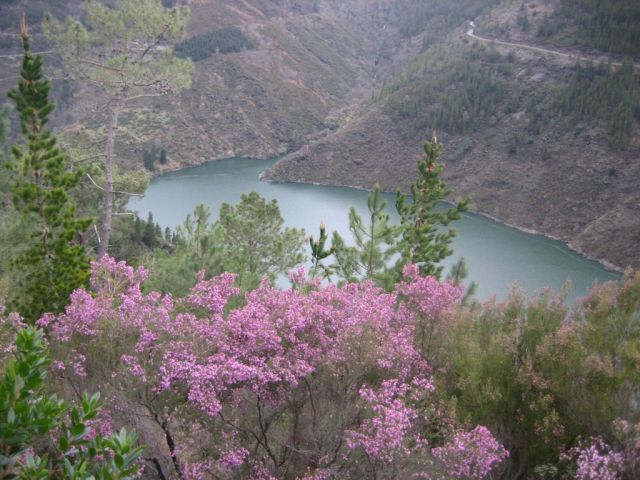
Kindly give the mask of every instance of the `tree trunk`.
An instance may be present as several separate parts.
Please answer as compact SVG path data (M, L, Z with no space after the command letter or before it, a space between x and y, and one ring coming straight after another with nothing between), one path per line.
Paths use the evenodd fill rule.
M113 203L114 199L113 167L115 158L114 150L115 146L115 139L118 126L118 118L125 102L125 95L121 93L117 96L115 105L111 111L111 120L108 131L105 156L104 161L105 181L100 235L98 253L98 259L102 258L108 251L110 236L112 225Z

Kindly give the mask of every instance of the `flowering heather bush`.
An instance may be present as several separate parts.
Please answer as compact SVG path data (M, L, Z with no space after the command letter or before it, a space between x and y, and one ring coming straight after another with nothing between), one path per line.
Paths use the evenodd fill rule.
M406 398L410 385L394 380L385 380L377 392L365 386L360 391L360 397L371 406L373 415L365 420L357 431L347 431L347 444L349 448L354 449L360 447L367 453L368 457L383 462L390 463L399 457L408 456L411 452L403 442L418 416L417 412L410 405ZM427 391L433 390L430 383Z
M202 274L189 294L180 299L140 289L147 273L107 257L93 265L92 291L77 290L64 314L42 318L39 325L48 328L64 362L64 375L74 383L101 377L109 386L114 418L125 415L153 418L168 444L150 450L168 452L174 471L184 478L374 478L422 478L449 469L455 478L483 479L507 454L484 427L468 433L451 428L441 430L457 448L435 444L430 432L444 424L452 425L433 404L435 400L431 371L418 338L417 326L427 320L431 326L446 320L461 297L461 289L418 274L414 266L405 268L405 280L390 294L369 283L321 288L297 272L294 278L305 287L282 291L265 283L243 297L240 308L231 309L230 300L240 295L231 273L206 280Z
M566 455L574 460L576 464L576 472L575 476L576 480L616 480L621 479L624 467L624 453L613 451L611 447L601 438L591 438L588 442L584 442L580 445L570 450Z
M17 313L13 313L5 314L5 307L0 302L0 365L5 365L9 360L13 354L15 349L15 341L18 331L27 326L22 319Z
M460 432L456 434L452 442L444 446L433 449L433 455L445 465L448 476L456 478L467 479L485 478L488 474L508 456L508 452L494 438L489 430L481 425L469 432Z

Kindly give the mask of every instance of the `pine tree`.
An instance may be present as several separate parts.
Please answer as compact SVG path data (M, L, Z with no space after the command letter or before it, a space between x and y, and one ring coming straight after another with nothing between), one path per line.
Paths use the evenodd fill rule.
M142 240L144 244L151 248L155 248L157 244L155 223L152 212L149 212L147 220L143 228L142 236Z
M146 169L150 171L156 170L155 169L155 156L154 152L145 149L143 153L143 164Z
M337 263L337 269L342 277L347 281L351 281L361 278L371 279L386 284L388 273L387 264L396 252L397 239L401 228L389 224L389 215L385 213L387 202L380 197L380 190L377 185L375 190L369 194L367 201L369 216L369 223L365 224L362 218L352 206L349 212L349 227L352 233L355 245L348 248L338 234L334 234L334 241Z
M253 288L258 285L261 277L266 276L273 278L280 274L284 274L306 260L303 251L304 231L286 227L276 200L267 200L255 192L242 194L240 203L233 205L225 203L221 205L218 224L221 236L219 241L220 253L224 255L223 263L226 271L241 273L238 282L243 287Z
M141 242L143 237L143 225L142 221L139 216L136 215L134 222L134 226L133 231L131 237L134 243L135 242Z
M336 249L333 245L326 249L326 244L328 237L324 223L321 223L319 229L319 237L316 241L313 236L308 237L311 251L311 261L312 267L310 271L310 277L315 278L319 276L324 279L330 280L331 276L334 272L334 267L325 265L321 261L336 253Z
M9 125L8 119L9 117L9 110L6 104L0 108L0 169L2 169L6 166L7 156L6 145L5 143L8 137ZM7 213L5 208L10 201L8 194L9 187L8 184L8 177L5 175L0 175L0 218Z
M46 17L43 26L44 32L57 47L57 51L61 54L66 72L80 81L86 81L103 93L110 101L105 102L107 109L106 139L103 159L104 179L98 258L108 253L113 220L113 208L119 194L114 187L116 168L116 139L122 115L127 108L133 108L132 104L141 98L161 96L172 94L190 86L193 67L190 60L176 58L171 48L162 48L166 44L177 40L183 35L189 15L189 7L184 5L166 10L159 0L119 0L108 5L101 2L85 0L83 4L84 10L82 21L72 17L61 21L52 16Z
M20 83L17 88L7 94L14 100L19 114L21 131L26 139L26 146L12 146L14 160L9 166L12 171L12 177L10 189L15 209L21 214L30 231L30 241L11 263L15 274L9 294L9 307L20 312L27 321L33 322L46 312L61 312L68 301L70 293L77 288L86 286L89 278L89 261L84 247L78 240L91 223L90 219L75 217L76 205L67 192L79 182L81 171L69 172L65 156L57 145L57 140L46 127L49 115L55 107L48 97L52 84L42 76L42 56L31 56L27 26L23 18L22 31L24 54Z
M398 245L401 257L397 268L408 263L418 264L422 275L433 275L440 279L443 267L437 264L452 254L450 245L456 234L454 229L444 230L440 227L447 227L451 222L461 218L461 214L468 209L468 202L464 201L456 204L451 208L442 209L437 207L439 202L447 197L451 191L441 177L444 165L436 163L442 149L442 145L438 143L434 132L432 140L424 145L425 156L419 164L419 178L411 185L412 201L407 201L407 197L401 193L397 194L396 208L401 217L402 237Z
M162 148L160 151L159 162L160 164L165 165L167 162L167 153L166 149Z
M4 159L4 143L7 137L8 125L7 119L8 115L8 108L4 105L0 110L0 161Z
M458 261L453 265L446 277L446 281L458 287L464 284L462 282L468 278L468 271L465 258L461 256ZM477 291L478 284L472 280L465 289L461 302L465 305L469 304L473 299Z

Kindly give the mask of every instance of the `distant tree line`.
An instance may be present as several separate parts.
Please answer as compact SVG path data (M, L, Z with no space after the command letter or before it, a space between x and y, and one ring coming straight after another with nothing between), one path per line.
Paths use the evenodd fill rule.
M224 54L238 52L244 49L252 49L253 45L249 38L239 29L235 27L227 27L220 29L212 30L203 34L196 35L175 45L174 52L178 57L185 58L190 58L195 62L203 60L210 57L216 53L220 53Z
M441 69L430 71L428 76L416 79L408 88L400 90L391 95L388 104L394 115L404 118L416 119L425 118L419 129L434 128L451 133L463 133L478 128L485 119L497 113L507 91L506 86L497 74L489 67L475 65L466 61L457 60L444 65Z
M585 66L578 65L571 81L559 97L557 103L559 110L566 115L572 115L579 120L597 122L607 127L607 133L610 146L619 151L628 147L640 117L640 81L633 71L633 67L629 65L614 70L610 66L589 64Z
M599 49L607 52L630 55L637 55L640 48L640 2L625 0L561 0L560 5L548 19L539 27L538 36L544 38L552 37L567 31L572 27L577 27L575 43Z
M155 220L151 211L145 221L137 215L127 215L120 219L114 232L113 239L110 250L116 257L129 263L138 265L141 261L161 252L172 254L180 243L181 239L176 232L167 227L163 229Z
M172 233L171 229L168 227L163 231L158 223L154 221L153 213L149 212L147 220L145 221L136 216L133 224L133 229L129 232L131 241L136 242L140 242L151 249L163 246L163 244L167 244L174 243L179 241L175 232Z

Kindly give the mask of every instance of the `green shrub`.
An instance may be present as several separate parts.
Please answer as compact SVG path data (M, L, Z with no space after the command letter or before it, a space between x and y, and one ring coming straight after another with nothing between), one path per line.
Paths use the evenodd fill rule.
M29 327L18 332L14 356L4 367L4 376L0 385L0 478L43 479L133 479L139 469L138 461L142 451L142 447L135 447L137 436L124 430L105 438L95 431L95 421L100 409L99 394L84 395L80 407L70 406L55 396L47 393L45 387L47 368L50 362L46 350L42 331Z
M618 424L636 425L640 420L640 408L637 401L640 390L640 372L637 367L640 353L640 273L626 276L620 283L611 282L593 288L586 298L569 310L562 297L545 293L527 302L520 293L512 293L507 302L463 311L448 334L452 337L449 355L442 363L451 365L450 370L441 377L456 405L461 418L473 423L486 425L493 431L500 432L500 439L511 453L512 473L519 470L529 479L537 466L558 465L562 458L559 454L579 445L581 437L601 437L619 451L632 447L619 437Z

